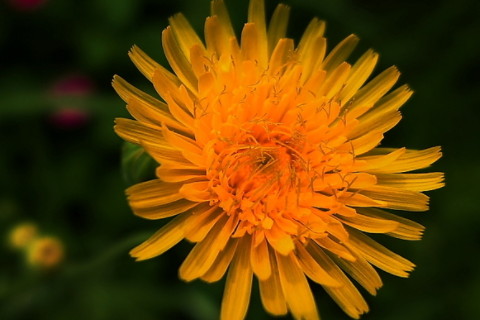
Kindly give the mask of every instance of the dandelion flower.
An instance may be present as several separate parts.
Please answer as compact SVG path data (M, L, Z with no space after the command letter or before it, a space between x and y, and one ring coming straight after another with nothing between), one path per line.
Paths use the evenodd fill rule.
M37 235L37 226L32 223L23 223L16 226L10 231L9 238L9 242L12 247L17 249L21 249L25 248L34 240Z
M405 278L415 265L375 241L366 233L380 233L407 240L419 240L423 231L421 225L384 210L424 211L428 209L428 197L421 192L439 188L443 185L443 173L406 173L427 167L442 156L438 147L421 150L397 149L378 147L385 133L399 122L401 116L398 110L413 93L404 85L392 90L400 75L394 66L369 80L378 58L375 52L368 50L353 65L345 62L359 40L353 34L328 51L324 37L325 23L317 19L311 21L297 45L286 36L289 7L279 4L267 26L263 0L250 0L248 20L237 40L224 3L220 0L211 2L211 15L205 22L205 41L201 40L182 14L174 15L162 35L163 48L173 73L155 62L135 45L129 54L136 66L153 84L160 98L147 95L116 75L113 85L135 120L117 119L115 129L118 135L127 141L139 145L157 161L156 179L134 185L127 190L130 206L136 215L148 219L173 218L148 240L130 252L138 260L150 259L163 253L184 239L196 243L178 270L180 278L186 281L198 279L213 283L227 274L220 319L242 319L246 315L254 276L258 279L261 300L266 311L274 315L292 314L296 319L319 319L308 278L321 286L348 315L356 319L369 309L351 278L373 295L383 283L374 267Z
M27 254L28 262L31 266L38 267L46 269L50 269L56 266L63 260L64 252L63 245L61 241L55 237L46 236L35 239L28 248Z

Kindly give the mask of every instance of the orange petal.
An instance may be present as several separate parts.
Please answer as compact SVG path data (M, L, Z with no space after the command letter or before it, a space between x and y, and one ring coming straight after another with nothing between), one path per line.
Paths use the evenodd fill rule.
M196 244L180 267L179 272L180 278L186 281L191 281L204 275L210 268L214 262L218 254L225 246L236 225L237 225L238 217L224 217L219 220L202 241Z
M315 302L309 285L305 276L294 255L292 254L286 256L276 253L276 258L278 265L281 286L289 309L295 318L300 319L309 319L313 320L315 319L319 320L319 317Z
M184 224L183 227L184 234L186 239L192 242L199 242L203 240L220 218L224 216L224 214L221 209L216 206L212 207L207 204L209 203L203 203L193 210L193 213L188 222L188 224Z
M241 320L245 318L250 300L252 280L252 270L250 264L250 249L249 251L250 241L249 237L244 237L240 242L228 273L222 302L220 319L225 320Z
M231 262L233 257L236 252L236 250L238 243L239 238L230 238L224 249L225 250L220 251L215 261L210 268L201 278L203 280L210 283L215 282L221 279L224 275Z
M312 256L323 269L330 274L333 278L342 283L342 287L323 287L332 298L342 309L346 313L353 318L358 319L361 314L368 312L369 308L364 299L357 289L334 262L329 257L322 249L312 242L310 241L307 246L307 249Z
M277 261L273 252L270 249L268 257L269 257L271 268L271 275L268 279L262 280L259 279L259 287L261 299L263 305L267 311L274 315L285 315L287 312L287 305L283 293L280 281Z
M380 209L372 208L358 208L357 211L359 213L365 215L369 217L377 218L394 221L398 224L398 228L386 234L390 235L390 236L405 240L420 240L422 236L423 232L425 228L421 225L413 221L393 214Z
M314 281L322 285L332 287L330 286L338 287L342 284L330 276L312 257L308 251L307 251L302 243L297 243L296 248L296 253L297 259L300 265L307 276Z
M184 238L184 235L181 226L187 221L191 214L190 212L186 212L177 216L164 226L146 241L141 244L130 251L130 255L138 261L149 259L159 255L170 249Z
M269 258L268 253L269 252L268 247L267 241L261 241L256 247L253 241L253 236L252 241L250 252L250 257L251 265L252 269L255 274L260 280L264 280L268 279L271 275L271 267Z
M415 265L406 259L394 253L362 233L353 229L349 230L350 236L350 242L346 245L350 246L359 253L368 261L372 264L385 271L400 277L408 277L408 272L412 271Z
M182 194L185 199L196 202L202 202L209 201L215 198L211 191L209 191L209 187L210 181L200 181L198 182L194 182L186 183L179 189L179 193Z

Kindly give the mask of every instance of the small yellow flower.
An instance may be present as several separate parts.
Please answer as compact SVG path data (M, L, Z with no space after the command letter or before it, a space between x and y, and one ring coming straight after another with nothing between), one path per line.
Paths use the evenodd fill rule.
M148 95L116 75L113 85L135 120L116 119L115 131L126 141L140 145L157 161L156 179L135 185L127 190L129 202L135 214L147 219L174 218L149 239L131 251L132 257L143 260L158 256L184 239L196 244L180 267L179 274L184 281L199 279L209 282L218 281L228 271L220 319L241 319L245 317L250 298L253 275L258 279L261 299L265 310L274 315L283 315L290 311L296 319L319 319L318 313L307 277L324 287L326 291L349 316L356 318L369 310L366 302L347 275L373 295L383 283L374 267L405 278L415 265L371 239L366 233L381 233L405 240L419 240L423 231L422 225L383 210L424 211L428 209L428 197L421 192L443 187L443 173L405 173L427 167L441 157L439 146L423 150L398 149L378 147L385 133L401 120L399 109L413 94L405 84L391 91L400 75L394 66L368 81L379 56L369 49L352 65L345 62L359 40L353 34L327 52L323 21L312 19L297 46L286 35L289 8L281 3L266 26L263 0L251 0L247 22L238 42L223 1L213 0L211 6L212 15L205 22L205 43L200 39L182 14L174 15L162 35L163 48L174 74L159 65L137 47L132 48L130 56L136 66L152 83L162 100Z
M62 242L58 238L46 236L35 239L28 248L27 255L27 259L28 263L32 266L37 267L48 269L52 268L56 266L63 260L64 254L64 250Z
M9 242L12 247L18 249L26 248L33 240L37 235L37 226L31 223L24 223L19 225L12 229L9 235Z

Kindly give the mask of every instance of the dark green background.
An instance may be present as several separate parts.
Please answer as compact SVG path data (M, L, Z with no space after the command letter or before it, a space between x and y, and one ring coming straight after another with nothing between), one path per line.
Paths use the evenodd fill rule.
M0 3L0 229L2 235L0 271L0 319L177 319L208 320L217 318L223 289L223 282L211 285L196 281L188 285L177 278L177 268L192 245L184 243L160 257L137 264L128 255L128 250L154 232L164 222L143 220L130 213L123 191L127 184L122 177L120 153L122 142L112 131L113 118L127 116L124 105L110 86L112 75L118 73L140 88L148 88L148 81L137 72L126 55L131 45L137 44L165 66L159 38L169 15L182 10L200 32L210 4L205 0L87 0L83 1L51 0L36 10L25 12L15 10L6 0ZM371 46L382 55L377 72L395 63L402 73L401 83L409 83L416 93L403 109L404 119L385 139L383 146L419 148L441 145L445 155L432 169L446 172L447 187L431 193L431 211L424 213L404 213L427 226L423 241L414 243L381 238L392 248L416 263L417 267L409 279L401 279L382 273L384 285L376 297L365 296L372 310L362 318L371 320L480 319L480 275L479 234L480 215L477 205L480 177L478 133L480 100L480 6L477 0L401 1L359 0L288 0L293 9L289 34L297 39L310 18L317 16L327 21L327 35L330 47L352 32L362 39L357 55ZM59 236L66 246L66 260L56 272L47 273L30 270L19 253L7 248L6 235L13 226L22 221L33 221L44 233ZM50 90L57 81L70 74L86 75L93 83L93 91L87 95L54 96ZM80 108L89 114L89 120L83 127L67 129L55 127L50 120L51 114L65 106ZM348 319L319 287L313 285L322 319ZM238 31L246 17L247 1L226 0ZM248 319L270 319L262 309L255 284ZM269 0L266 7L272 12L276 2Z

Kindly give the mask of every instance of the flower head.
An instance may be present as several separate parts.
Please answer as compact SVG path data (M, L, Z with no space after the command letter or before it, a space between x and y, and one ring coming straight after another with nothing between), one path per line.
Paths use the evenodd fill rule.
M401 117L398 110L412 94L406 85L391 91L400 75L394 66L368 81L379 56L370 49L352 65L345 62L357 43L358 38L352 34L328 52L326 46L324 22L313 18L297 46L285 35L290 8L280 3L266 27L263 0L250 0L248 20L238 41L222 0L213 0L211 7L212 14L205 22L205 43L200 39L182 14L174 15L162 35L163 47L173 73L156 63L135 45L129 54L136 66L153 84L161 100L146 94L116 75L113 85L135 120L117 119L115 130L124 140L140 145L158 162L157 179L137 184L126 190L134 213L149 220L175 217L149 239L131 251L132 257L143 260L158 256L185 238L196 244L179 269L180 278L189 281L199 278L208 282L218 281L228 272L221 313L221 319L242 319L247 312L253 275L258 279L263 306L270 314L283 315L290 311L296 319L318 319L318 313L307 277L324 287L326 291L348 315L354 318L369 310L367 305L347 274L372 294L383 284L373 266L405 278L415 265L376 242L364 233L384 233L401 239L420 240L423 226L382 209L424 211L428 209L428 197L421 192L443 186L443 175L439 173L404 173L429 166L441 156L439 147L421 150L378 148L384 133L396 125Z
M17 249L21 249L25 248L34 240L37 235L37 226L32 223L21 223L12 229L9 234L9 242L12 247Z
M35 239L28 248L27 256L29 264L34 267L39 267L45 269L50 269L56 267L62 261L64 256L64 252L63 245L59 239L55 237L45 236Z

